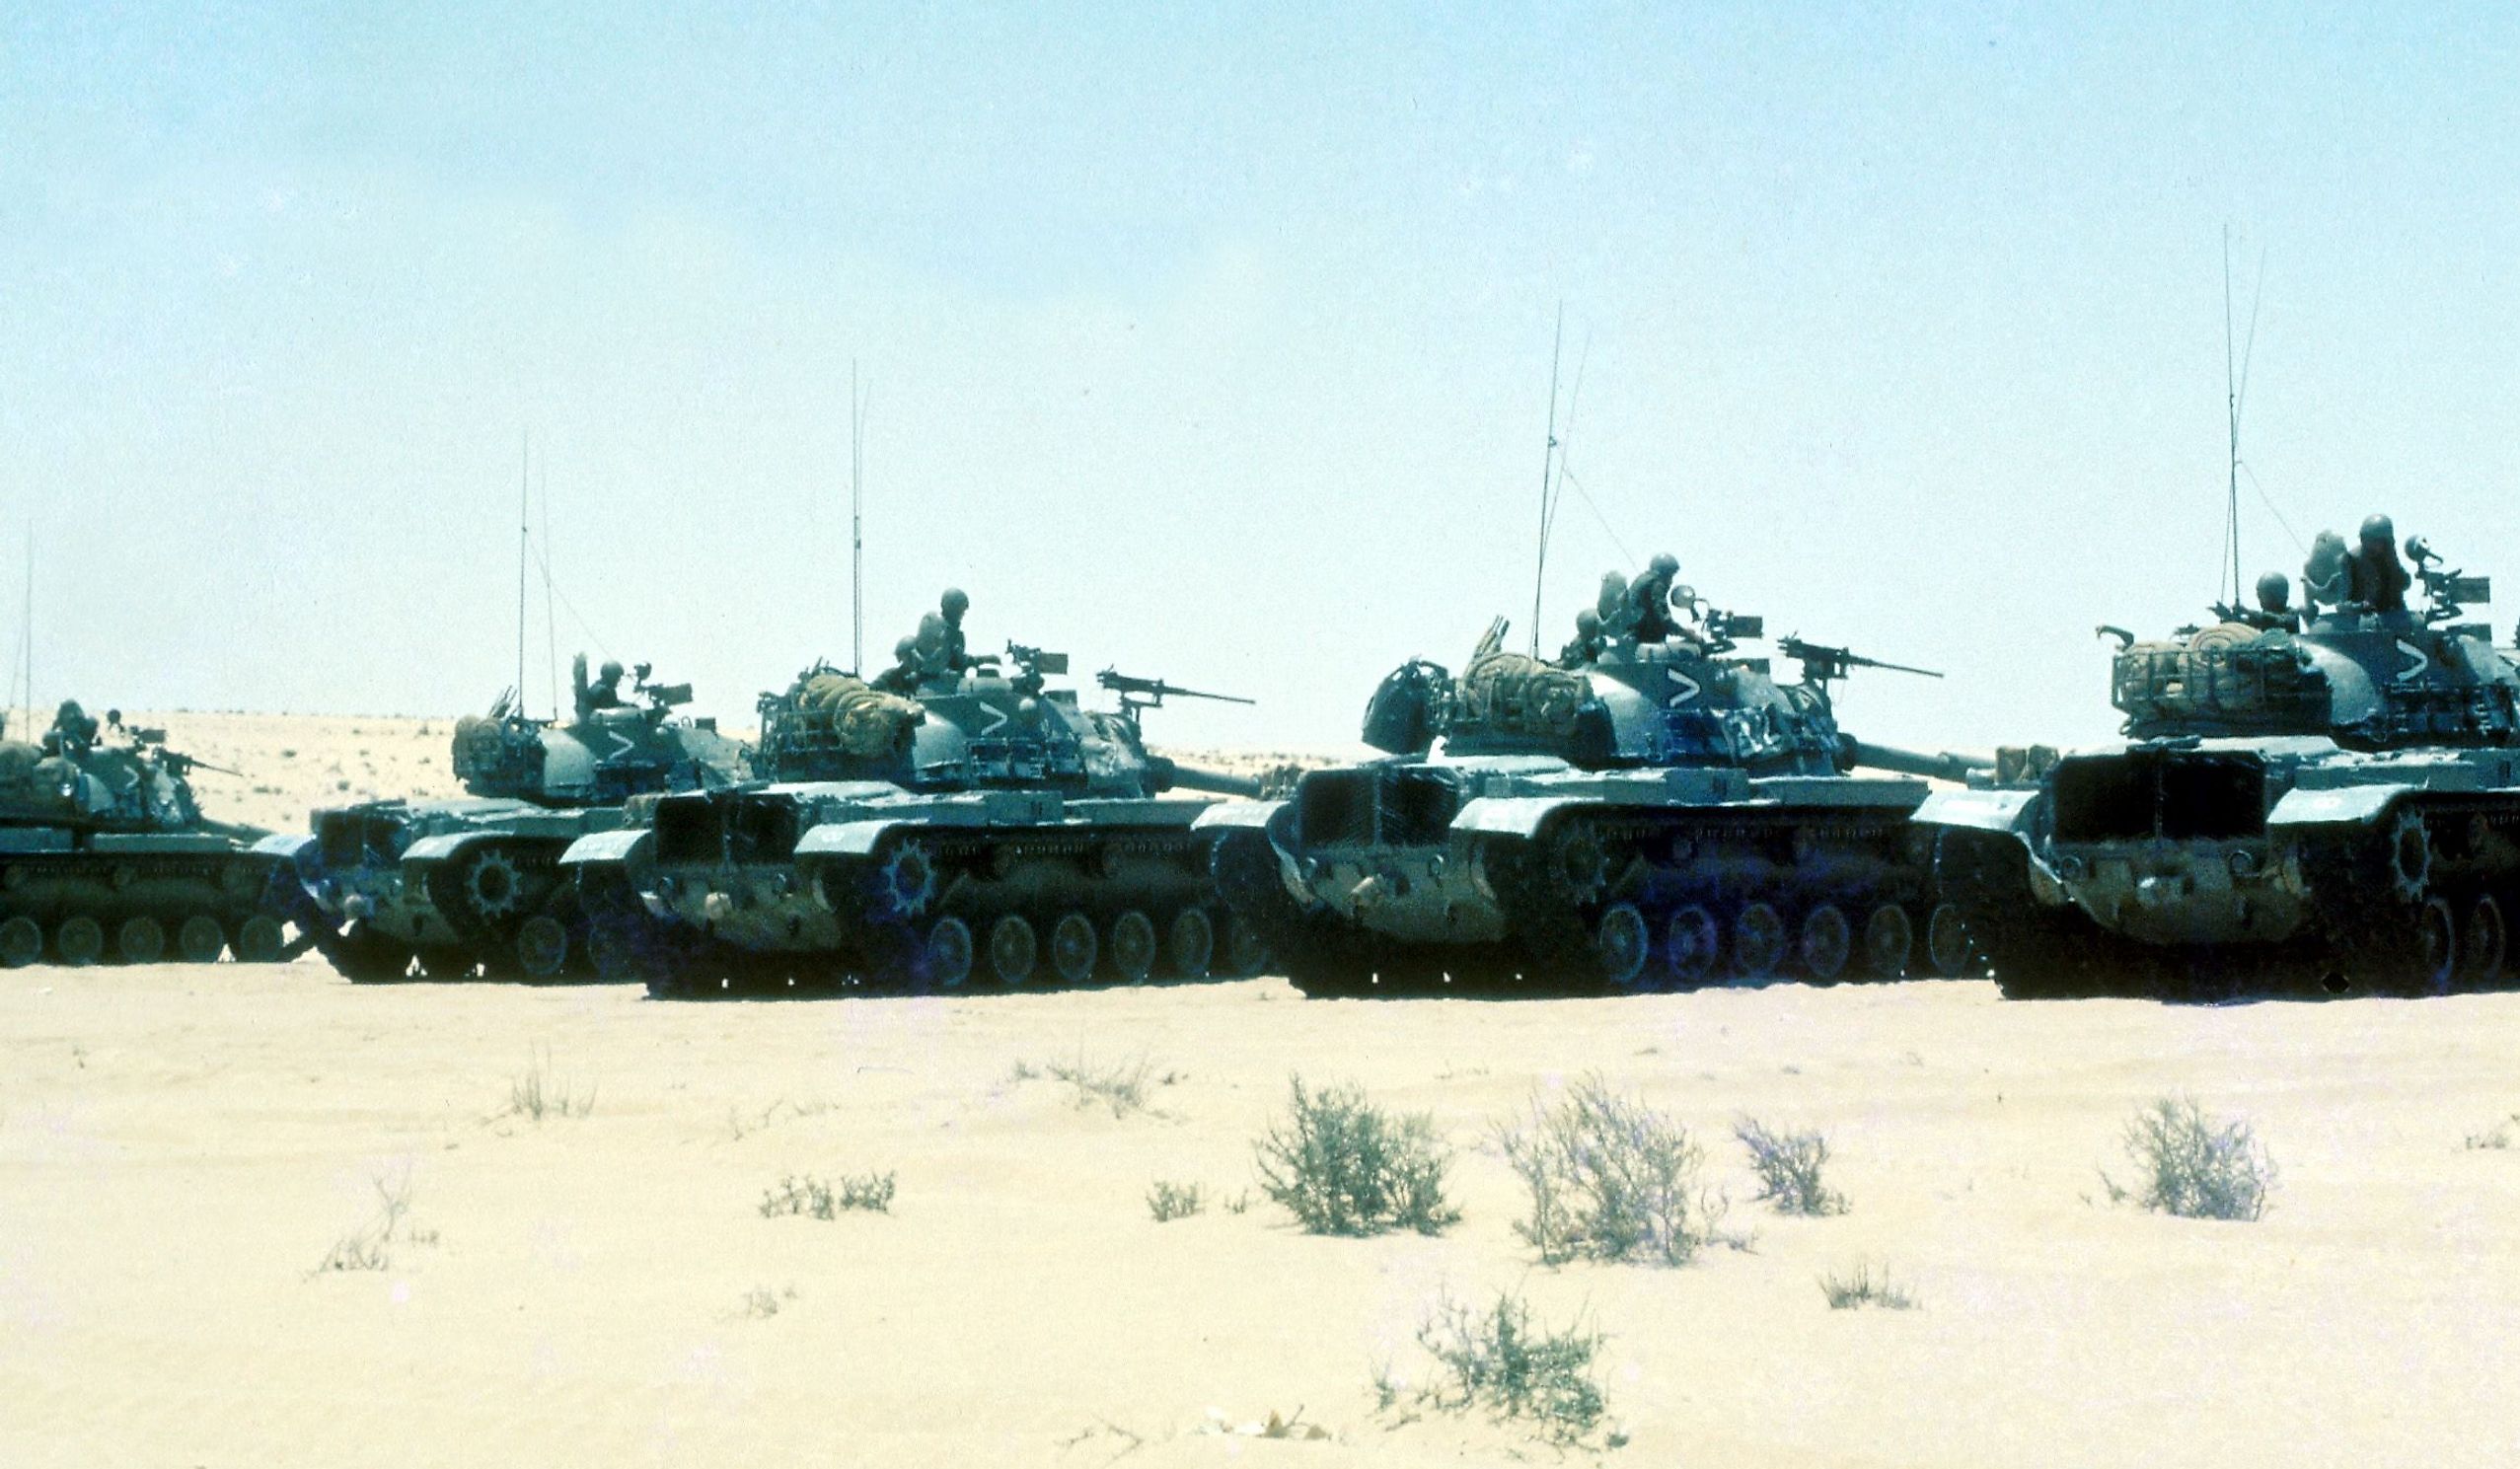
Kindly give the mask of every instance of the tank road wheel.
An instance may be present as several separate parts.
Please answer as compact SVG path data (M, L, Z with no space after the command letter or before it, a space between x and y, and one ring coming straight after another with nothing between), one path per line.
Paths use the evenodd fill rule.
M513 956L518 967L529 979L544 980L558 976L567 964L570 946L567 928L558 918L548 914L537 914L524 921L519 927L513 943Z
M56 955L63 964L76 967L93 964L102 957L105 947L105 932L97 919L86 916L75 916L62 921L55 930L54 943Z
M1960 910L1956 905L1947 902L1936 904L1931 912L1927 927L1927 961L1937 977L1947 979L1961 978L1967 972L1971 946L1969 937Z
M1202 978L1207 974L1215 947L1214 924L1204 910L1192 906L1178 913L1167 927L1164 942L1164 970L1170 976L1188 979Z
M946 917L938 919L930 928L918 956L920 980L924 986L940 991L958 991L969 979L975 964L975 941L969 924L960 918Z
M1823 984L1833 983L1841 978L1853 953L1854 939L1853 926L1841 908L1832 903L1820 903L1807 912L1799 927L1796 944L1796 954L1805 973L1814 981Z
M1612 988L1623 991L1638 988L1651 956L1652 940L1649 925L1635 904L1622 902L1608 906L1597 921L1594 935L1593 954L1598 977Z
M1152 973L1159 951L1159 942L1153 920L1143 912L1135 909L1121 913L1111 923L1107 948L1111 972L1122 984L1144 983Z
M1247 919L1237 915L1228 918L1220 965L1212 965L1211 972L1227 978L1246 979L1260 974L1271 962L1270 948L1259 930Z
M2458 929L2454 913L2446 899L2436 896L2424 902L2415 913L2411 940L2405 957L2403 980L2408 992L2432 997L2450 992L2459 969Z
M1001 986L1011 988L1022 985L1031 977L1038 959L1038 942L1033 925L1019 915L1007 914L998 918L990 929L988 954L991 978Z
M1062 984L1080 985L1092 980L1100 946L1091 921L1082 913L1071 911L1055 921L1050 937L1049 951L1054 974Z
M2464 988L2479 990L2496 989L2502 981L2508 946L2508 933L2501 908L2493 895L2479 895L2467 909L2459 937L2460 981Z
M1913 947L1913 927L1904 911L1895 904L1883 904L1875 909L1866 921L1862 939L1864 972L1870 979L1896 980L1906 973Z
M1692 903L1675 912L1667 926L1667 963L1673 981L1680 986L1692 988L1702 983L1714 972L1720 956L1721 939L1717 921L1707 908Z
M236 958L243 963L263 964L275 962L280 958L286 942L285 932L278 920L264 914L256 914L246 918L239 927L234 946Z
M1774 907L1764 902L1754 901L1742 906L1735 917L1733 954L1737 976L1747 981L1760 981L1772 978L1785 958L1789 944L1788 931L1783 918Z
M122 963L143 965L157 963L165 954L167 938L164 928L157 919L143 915L124 919L115 932L115 952Z
M177 952L185 963L204 964L216 962L226 948L227 940L225 930L216 918L206 914L196 914L188 917L179 925L176 936Z
M43 938L40 928L34 919L21 915L0 922L0 966L12 969L25 967L40 960L43 948Z

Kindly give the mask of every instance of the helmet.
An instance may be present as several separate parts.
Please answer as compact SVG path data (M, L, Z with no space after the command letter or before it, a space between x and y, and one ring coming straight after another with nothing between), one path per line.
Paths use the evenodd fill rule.
M919 649L931 651L943 645L945 626L942 619L934 612L924 615L914 642Z
M607 659L601 666L599 672L600 681L609 684L619 681L624 675L625 669L619 661Z
M56 715L57 723L72 724L85 719L83 707L74 699L64 699L58 708Z
M900 661L907 661L917 649L917 638L912 635L906 635L897 640L894 651L896 659Z
M2290 588L2289 580L2282 572L2268 571L2258 578L2257 591L2261 606L2271 610L2286 608L2289 602Z
M2364 544L2385 543L2394 543L2396 538L2393 521L2387 515L2375 514L2365 520L2360 529L2360 539Z
M958 621L969 608L969 597L958 588L948 588L942 594L940 605L945 618L949 623Z
M1579 633L1587 635L1597 633L1601 625L1601 619L1597 612L1591 609L1583 609L1577 614L1576 623Z
M1666 552L1656 554L1649 564L1650 574L1660 577L1668 577L1676 573L1679 568L1679 562L1675 555Z

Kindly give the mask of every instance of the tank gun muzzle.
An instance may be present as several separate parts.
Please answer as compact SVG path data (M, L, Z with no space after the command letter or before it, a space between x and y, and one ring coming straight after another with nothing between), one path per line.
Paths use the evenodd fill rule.
M1193 766L1186 766L1164 757L1149 755L1150 784L1155 790L1182 789L1212 794L1259 798L1264 791L1260 779Z
M1848 738L1841 748L1841 763L1846 769L1862 768L1963 783L1973 773L1990 772L1997 768L1993 758L1955 752L1919 752L1873 744Z

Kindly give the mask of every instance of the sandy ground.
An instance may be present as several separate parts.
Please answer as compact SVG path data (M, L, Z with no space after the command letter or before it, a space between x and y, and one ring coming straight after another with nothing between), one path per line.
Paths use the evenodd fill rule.
M1628 1464L2505 1464L2520 1447L2520 1152L2462 1145L2520 1107L2512 1045L2520 995L2197 1010L2124 1002L2003 1004L1985 984L1746 991L1552 1002L1304 1002L1279 981L1013 996L670 1005L622 988L352 987L309 961L285 966L8 972L0 986L0 1464L1419 1464L1557 1457L1509 1424L1375 1414L1372 1367L1422 1374L1412 1332L1435 1299L1518 1286L1552 1320L1588 1310L1609 1337L1602 1373ZM1756 1242L1680 1268L1536 1265L1512 1228L1523 1196L1488 1138L1533 1092L1595 1069L1703 1133L1709 1172ZM1432 1113L1454 1145L1463 1221L1442 1237L1310 1238L1266 1201L1158 1225L1144 1201L1155 1178L1201 1182L1223 1200L1252 1188L1251 1145L1297 1070ZM2106 1203L2098 1179L2132 1109L2171 1090L2255 1122L2282 1169L2272 1211L2259 1223L2185 1222ZM1851 1213L1788 1220L1755 1206L1730 1120L1825 1128ZM757 1205L785 1174L897 1173L890 1213L766 1219ZM1120 1119L1017 1063L1149 1061L1152 1109ZM1861 1262L1883 1264L1923 1298L1910 1312L1828 1310L1816 1278ZM378 1180L408 1195L384 1270L321 1272L327 1251L378 1215ZM538 1065L590 1116L509 1116L512 1086ZM1275 1442L1209 1432L1299 1410L1328 1439Z

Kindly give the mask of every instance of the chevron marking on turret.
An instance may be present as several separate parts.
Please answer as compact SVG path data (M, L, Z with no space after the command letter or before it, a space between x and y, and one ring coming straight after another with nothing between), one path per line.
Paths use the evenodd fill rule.
M1702 686L1677 669L1667 669L1667 676L1680 691L1667 699L1667 707L1679 708L1695 700L1702 692Z
M2395 645L2398 651L2405 655L2409 662L2396 676L2397 682L2409 682L2419 677L2428 663L2425 653L2419 648L2406 640L2398 640Z
M987 709L986 711L995 717L980 732L985 736L994 735L1012 719L1011 712L1003 709Z

